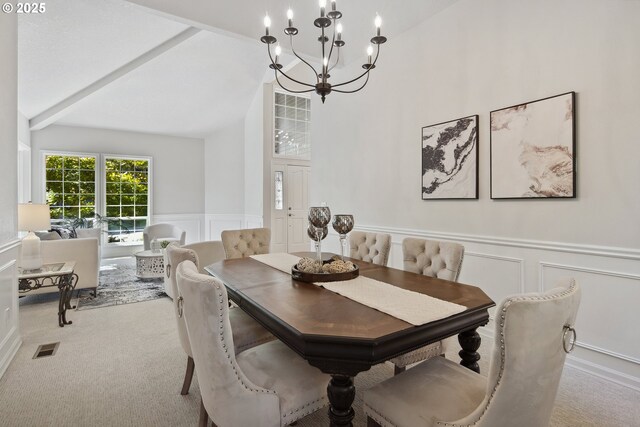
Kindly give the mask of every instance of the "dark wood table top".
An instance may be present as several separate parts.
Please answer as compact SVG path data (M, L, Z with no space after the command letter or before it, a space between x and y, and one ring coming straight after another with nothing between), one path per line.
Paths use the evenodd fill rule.
M359 266L361 275L413 291L466 306L468 310L447 318L419 326L415 326L315 285L293 280L290 275L250 258L223 260L205 268L208 272L219 279L226 285L230 299L313 365L329 373L342 373L352 375L373 365L422 346L488 323L488 309L496 304L481 290L474 286L456 283L356 260L350 260ZM300 256L311 255L307 253L295 253Z

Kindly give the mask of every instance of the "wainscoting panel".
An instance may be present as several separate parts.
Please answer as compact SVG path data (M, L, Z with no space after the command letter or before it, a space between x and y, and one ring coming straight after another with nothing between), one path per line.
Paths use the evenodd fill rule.
M204 218L202 214L162 214L153 216L153 224L162 223L166 223L174 225L186 231L186 244L202 241L204 236Z
M552 289L557 280L564 277L574 277L582 288L582 297L580 310L576 323L576 328L579 332L577 345L590 350L595 351L640 365L640 343L637 325L640 325L640 310L629 306L631 301L639 302L638 291L640 287L640 276L638 275L582 267L540 262L540 285L543 290ZM599 316L588 316L584 313L599 313Z
M252 228L261 228L263 223L261 216L254 215L234 214L205 214L205 240L221 240L221 232L225 230L243 229Z
M402 269L402 239L412 237L456 242L465 245L465 256L459 281L480 287L498 304L505 296L527 292L537 292L552 289L561 277L574 277L582 288L582 301L577 321L578 343L575 350L567 360L567 365L640 391L640 342L637 338L640 313L636 306L640 298L640 250L634 249L555 242L524 240L495 237L363 225L356 228L361 231L391 234L392 240L389 266ZM323 249L327 251L339 250L337 235L331 233L323 243ZM479 330L484 339L492 338L494 325L491 321L487 326Z
M465 251L461 273L458 281L462 283L468 283L481 288L490 297L495 301L498 302L510 295L525 292L523 259L466 251ZM496 307L490 310L490 316L493 321Z
M17 260L19 256L20 240L14 240L4 245L0 246L0 378L3 375L16 353L21 344L19 332L18 313L18 294L17 271Z
M246 228L259 228L263 227L263 219L261 215L245 215L245 218Z

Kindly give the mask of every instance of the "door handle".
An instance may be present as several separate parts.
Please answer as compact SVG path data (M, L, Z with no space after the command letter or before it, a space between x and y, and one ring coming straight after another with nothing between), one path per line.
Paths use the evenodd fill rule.
M292 207L289 207L288 210L292 210Z
M289 213L288 216L291 217L292 215L293 214Z

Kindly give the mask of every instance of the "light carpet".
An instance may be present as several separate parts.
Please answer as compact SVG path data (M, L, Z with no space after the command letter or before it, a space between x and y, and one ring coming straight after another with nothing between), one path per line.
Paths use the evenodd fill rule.
M163 278L141 279L136 276L136 269L135 262L131 258L128 262L124 261L118 262L108 263L102 266L99 273L99 284L96 297L87 292L83 292L78 301L77 310L84 310L109 306L141 302L168 296L164 291L164 285Z
M170 299L164 298L141 303L109 307L98 310L72 311L73 325L59 328L56 321L57 302L53 301L20 307L20 325L23 343L15 358L0 381L0 426L85 426L97 424L112 426L197 426L200 395L196 377L187 396L179 395L187 359L180 347ZM640 393L568 367L564 372L551 426L638 426ZM360 395L363 390L392 375L392 367L384 363L356 376L357 397L354 406L356 412L355 427L363 427L367 423L362 415ZM36 360L32 359L38 345L57 341L62 343L54 356ZM328 425L326 408L299 421L299 427ZM486 374L490 343L485 339L481 348L481 367Z

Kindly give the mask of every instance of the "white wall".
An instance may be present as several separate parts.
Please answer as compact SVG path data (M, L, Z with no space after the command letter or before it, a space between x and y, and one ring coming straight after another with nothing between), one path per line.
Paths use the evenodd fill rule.
M263 171L263 115L263 101L264 85L261 84L258 89L246 115L244 123L244 206L245 214L250 215L262 216L263 206L262 181Z
M400 240L410 235L461 241L467 249L461 280L482 286L496 301L511 293L549 289L558 276L576 276L584 288L583 302L578 321L579 348L571 360L571 364L633 387L640 388L640 344L628 327L640 322L640 315L633 304L640 299L640 246L639 147L635 119L640 113L637 97L640 92L640 57L638 53L640 2L617 0L545 0L539 1L461 0L419 26L401 35L390 35L368 86L360 94L330 94L324 106L314 96L312 202L326 200L334 211L353 212L358 227L393 234L392 265L402 266ZM577 198L573 200L490 200L489 195L489 111L569 91L577 91ZM421 201L421 178L420 131L423 126L474 114L480 115L480 201ZM336 78L361 71L357 63Z
M17 19L15 14L1 13L0 18L0 56L2 63L0 70L0 149L2 154L0 158L0 181L2 185L0 192L0 376L2 376L20 346L21 342L18 330L17 277L16 259L19 253L19 242L17 235L17 165L16 167L18 134L17 125L18 121L17 110Z
M182 214L200 214L204 212L204 163L203 159L204 143L202 139L197 139L112 130L62 126L50 126L42 130L32 132L32 148L33 176L32 190L34 199L41 201L43 196L42 165L42 152L46 150L148 156L153 158L153 215Z
M221 231L228 229L235 229L246 228L246 218L244 214L245 192L245 160L244 156L245 136L245 124L242 120L220 129L205 139L204 159L205 163L205 235L207 240L219 240Z
M41 202L44 197L43 193L42 156L43 151L63 151L152 157L153 180L152 185L153 201L151 223L170 223L187 230L187 243L201 241L204 233L204 140L198 139L113 130L53 125L41 130L32 132L32 196L35 202ZM126 247L120 246L106 246L102 252L103 257L125 256L141 250L139 246Z
M17 175L18 177L18 203L25 203L31 201L31 135L28 118L18 111L17 129L18 141Z

